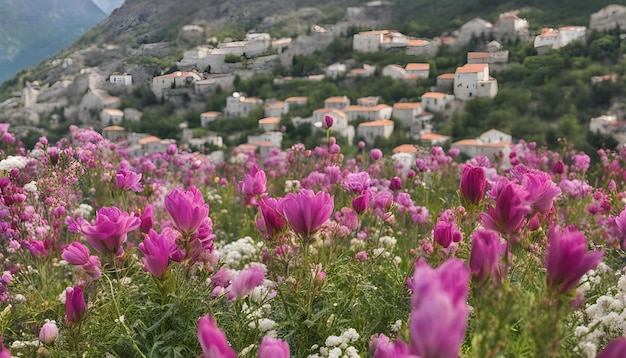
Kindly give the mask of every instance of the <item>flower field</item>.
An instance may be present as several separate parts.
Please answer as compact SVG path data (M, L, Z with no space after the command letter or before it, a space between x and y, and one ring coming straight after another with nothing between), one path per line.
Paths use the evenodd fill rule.
M563 144L556 152L520 140L509 158L460 160L457 151L420 147L408 166L375 149L360 148L356 158L347 158L331 136L314 149L298 145L263 160L251 152L234 153L229 163L213 164L204 157L170 146L166 152L133 158L123 144L113 144L91 129L71 128L71 138L54 144L42 137L32 151L20 146L6 125L0 125L0 220L2 271L0 278L0 357L384 357L626 357L626 278L624 274L626 227L626 152L598 151L599 162Z

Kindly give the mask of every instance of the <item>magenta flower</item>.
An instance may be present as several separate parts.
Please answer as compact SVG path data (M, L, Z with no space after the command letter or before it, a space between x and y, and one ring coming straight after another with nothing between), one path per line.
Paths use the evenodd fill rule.
M2 339L0 336L0 358L12 358L12 355L10 351L3 345Z
M471 164L466 164L463 170L460 183L460 193L467 202L477 205L483 198L485 193L486 181L486 175L485 170L481 167L474 166Z
M546 250L546 260L547 280L548 288L555 290L561 293L566 293L574 289L584 274L593 269L601 262L604 252L600 251L587 252L587 241L583 233L576 231L565 230L561 234L556 226L550 226L548 236L548 244Z
M258 354L258 358L289 358L290 356L289 346L288 343L279 339L275 339L267 336L265 336L262 341Z
M523 224L527 214L531 213L531 208L525 201L527 193L520 188L517 184L510 182L505 184L497 194L495 207L489 206L487 213L480 214L484 227L491 230L499 232L506 236L513 234L520 229Z
M620 337L615 339L609 343L606 347L596 358L621 358L626 357L626 337Z
M66 321L68 325L72 325L80 322L83 318L86 312L85 307L85 302L83 294L82 286L77 286L73 288L69 287L66 290L66 299L65 303L66 309Z
M381 150L377 148L373 148L370 152L370 156L373 161L376 161L382 158L383 154Z
M140 220L141 218L141 232L145 234L149 234L148 233L152 228L154 224L154 211L153 207L149 204L147 204L144 209L141 213Z
M357 194L360 194L369 189L371 182L370 175L366 172L358 172L356 173L349 173L345 176L343 180L342 187L346 190L350 191Z
M150 230L146 239L137 246L144 256L144 264L143 269L158 278L163 278L167 272L168 268L171 242L169 242L165 236L157 234L154 230Z
M119 169L115 176L116 183L116 187L121 190L131 190L137 192L143 191L143 187L141 183L142 175L141 173L138 174L134 172L123 169Z
M217 327L215 320L208 314L198 320L198 338L203 351L202 358L237 358L237 354L228 344L224 331Z
M82 233L86 236L88 241L96 251L102 254L118 254L121 248L122 244L126 241L128 232L135 230L140 226L141 220L133 214L129 214L120 210L115 207L104 207L96 212L96 219L93 225L86 226L82 228Z
M434 240L444 248L448 248L452 242L458 242L462 240L462 236L460 232L457 228L455 224L450 222L444 221L438 221L433 230L433 234Z
M251 293L254 289L262 283L265 278L266 271L264 267L259 265L253 265L246 269L240 271L237 277L233 279L231 284L230 289L234 299L239 299L244 297Z
M333 117L329 115L325 115L322 122L322 128L325 129L329 129L333 126L334 122L334 118Z
M468 292L469 270L461 260L453 258L443 263L440 267L433 269L424 261L417 261L413 281L412 310L409 321L409 329L411 334L413 353L422 358L458 358L459 350L464 338L469 311L466 301Z
M72 265L83 265L89 262L90 252L86 246L81 243L77 242L73 242L64 249L61 256L63 260L67 262Z
M393 191L396 191L401 189L402 187L402 179L396 176L392 178L389 184L389 189Z
M190 235L198 230L203 221L209 215L209 205L205 203L201 192L193 186L184 192L178 189L175 189L165 197L165 207L174 222L175 228L185 234Z
M370 202L370 194L367 190L365 192L361 194L354 199L353 198L352 205L352 206L355 212L359 214L366 210L369 206Z
M262 231L270 237L272 237L283 231L286 224L285 218L283 214L283 198L270 198L266 196L259 201L259 208L261 213Z
M522 176L522 187L529 193L528 200L536 211L543 213L547 212L552 208L554 199L561 194L561 189L555 184L547 173L537 170L530 170Z
M286 195L283 201L284 214L287 220L294 231L304 237L308 237L311 233L315 232L318 228L328 220L332 213L334 208L334 198L325 192L320 192L314 195L313 191L306 189L302 189L296 194L290 193Z
M475 276L477 280L482 281L490 277L497 279L500 277L501 269L500 253L501 249L500 240L496 232L480 229L475 232L471 235L472 241L471 250L469 262L471 273Z
M259 169L259 168L255 163L250 170L250 172L244 176L244 180L238 183L238 191L245 196L244 197L246 203L250 202L250 200L256 196L264 194L266 191L266 175L264 171Z

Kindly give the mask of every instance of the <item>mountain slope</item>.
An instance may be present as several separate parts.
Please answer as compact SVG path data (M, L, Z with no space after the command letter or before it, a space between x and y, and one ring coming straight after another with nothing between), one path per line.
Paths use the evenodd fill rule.
M0 55L0 83L19 69L30 67L45 58L52 56L98 22L105 18L106 14L91 1L77 0L0 0Z
M92 0L104 13L108 15L109 14L115 9L120 7L124 4L124 0Z

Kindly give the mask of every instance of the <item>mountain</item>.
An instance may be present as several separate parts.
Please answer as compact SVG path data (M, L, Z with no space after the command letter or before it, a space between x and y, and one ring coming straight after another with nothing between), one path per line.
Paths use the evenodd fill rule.
M124 4L124 0L92 0L104 13L109 14L115 10L115 9L120 7Z
M77 0L0 0L0 54L0 83L20 69L31 67L43 59L52 56L89 29L106 17L106 13L91 1Z

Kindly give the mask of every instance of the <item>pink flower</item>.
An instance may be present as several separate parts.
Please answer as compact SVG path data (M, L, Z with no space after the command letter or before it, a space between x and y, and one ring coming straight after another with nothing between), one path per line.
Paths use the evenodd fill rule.
M0 358L12 358L12 355L10 351L3 345L2 339L0 336Z
M266 271L264 267L259 265L254 265L250 267L241 271L235 279L233 279L230 288L232 294L234 299L242 298L246 296L252 292L256 287L262 283L265 278Z
M487 213L480 214L484 227L488 229L502 233L504 235L511 235L521 228L527 215L531 212L530 206L525 201L527 193L520 188L517 184L510 182L505 184L497 194L495 207L489 206Z
M171 242L169 242L165 236L157 234L154 230L150 230L146 239L137 246L144 256L144 264L143 269L158 278L163 278L167 272L168 268Z
M224 331L217 327L215 320L208 314L198 320L198 338L203 351L202 358L237 358L237 354L228 344Z
M543 213L547 212L552 208L554 199L561 194L561 190L551 179L547 173L537 170L530 170L522 176L522 187L529 193L528 200L537 211Z
M311 233L315 232L318 228L328 220L332 213L334 208L334 198L325 192L320 192L314 195L313 191L306 189L302 189L297 194L289 193L283 200L284 215L294 231L304 237L308 237Z
M484 196L486 183L486 175L485 170L481 167L474 166L471 164L467 164L463 170L460 183L460 191L462 196L468 202L476 205L480 203Z
M261 213L262 227L263 230L270 238L283 231L286 224L285 218L283 214L283 198L270 198L266 196L259 201L259 208Z
M255 163L250 170L250 172L244 176L244 180L238 183L238 191L244 195L246 203L250 202L250 200L256 196L264 194L266 191L266 175L264 171L259 169L259 168Z
M67 262L72 265L83 265L89 262L90 252L86 246L81 243L77 242L73 242L63 250L61 257Z
M370 156L373 161L376 161L382 158L383 154L381 150L377 148L373 148L370 152Z
M68 325L72 325L78 323L82 320L85 313L85 302L83 294L82 286L77 286L73 288L69 287L66 290L66 300L65 304L66 308L66 321Z
M346 190L350 191L357 194L360 194L367 190L370 186L371 180L370 175L366 172L359 172L355 173L349 173L345 176L343 180L342 187Z
M141 213L140 220L141 218L141 232L145 234L147 234L152 228L154 224L154 211L153 207L149 204L147 204L144 209Z
M471 235L472 241L469 263L472 274L480 281L482 281L490 277L497 279L500 277L501 266L500 255L500 240L496 232L488 230L479 229Z
M548 288L555 290L561 293L566 293L574 289L584 274L593 269L601 262L604 252L600 251L586 252L587 241L583 233L578 231L566 230L561 233L555 225L549 227L548 240L548 244L546 250L546 260L547 280Z
M198 230L203 221L209 215L209 205L205 203L201 192L193 186L184 192L178 189L175 189L165 197L165 207L174 222L175 227L183 233L190 235Z
M417 261L413 278L412 310L409 321L409 328L412 340L412 348L415 354L422 358L458 358L459 350L464 338L469 311L466 301L468 292L469 270L461 260L451 258L435 269L431 268L425 261Z
M265 336L262 341L261 345L259 349L258 358L289 358L290 356L289 347L288 343L279 339L275 339L267 336Z
M41 343L47 344L51 343L55 341L59 334L58 328L54 322L55 321L51 321L44 324L41 328L39 334L39 339Z
M334 122L334 118L333 117L329 115L325 115L322 122L322 128L325 129L329 129L333 126Z
M395 191L400 190L402 187L402 179L398 177L393 177L390 182L389 187L390 190Z
M609 343L606 347L596 358L621 358L626 357L626 337L620 337L615 339Z
M433 235L435 242L439 243L443 248L448 248L452 242L458 242L462 240L462 236L460 232L454 223L443 221L438 221L433 230Z
M115 174L116 183L116 187L121 190L131 190L137 192L143 191L143 187L141 183L142 175L141 173L138 174L127 170L121 169Z
M140 226L141 222L139 218L122 211L115 207L104 207L96 212L96 219L93 225L89 225L82 228L82 233L86 236L88 241L96 251L102 254L118 254L122 245L127 240L127 233L136 229Z
M352 206L355 212L360 214L361 213L365 211L369 207L370 201L370 194L367 190L365 192L356 197L352 202Z

